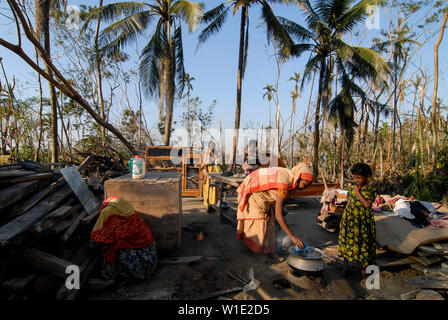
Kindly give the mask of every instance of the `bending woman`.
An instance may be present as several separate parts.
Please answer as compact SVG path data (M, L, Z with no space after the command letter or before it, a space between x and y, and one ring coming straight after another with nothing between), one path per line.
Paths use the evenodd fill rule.
M136 278L143 279L147 279L154 269L157 263L157 255L156 248L152 233L146 223L135 211L132 205L127 201L120 197L110 197L103 202L100 208L99 217L91 233L91 241L102 246L104 261L102 272L102 277L112 280L116 276L127 277L132 276Z
M284 201L294 189L304 189L314 180L314 176L308 166L304 163L300 163L291 170L279 167L265 168L258 169L249 175L241 184L238 189L237 234L237 240L243 240L250 250L256 253L273 253L275 250L275 220L277 220L280 226L286 233L294 244L303 249L303 241L292 232L284 219L283 214ZM270 208L275 205L274 213Z

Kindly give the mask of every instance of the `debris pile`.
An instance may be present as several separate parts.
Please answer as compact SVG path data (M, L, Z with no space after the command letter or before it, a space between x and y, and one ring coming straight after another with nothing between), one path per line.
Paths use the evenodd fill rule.
M103 168L94 172L99 173L100 181L112 173L111 168L106 170L107 164L102 158L94 156L87 159L78 167L55 169L33 162L21 162L16 164L0 165L0 299L19 300L41 298L76 299L80 290L70 290L66 285L66 280L70 273L66 273L71 265L79 267L81 285L87 281L90 274L95 267L101 255L89 246L89 234L98 212L98 206L103 199L102 191L92 193L78 172L103 163ZM64 169L69 169L78 175L66 175Z

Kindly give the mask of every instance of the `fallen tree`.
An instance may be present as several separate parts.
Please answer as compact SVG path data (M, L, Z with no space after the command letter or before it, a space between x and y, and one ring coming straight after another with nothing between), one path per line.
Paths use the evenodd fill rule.
M25 9L20 6L15 0L7 0L13 14L17 30L18 44L13 44L0 37L0 45L15 53L37 72L68 97L80 105L83 109L87 111L98 124L108 130L113 134L134 154L137 153L132 145L113 125L101 118L89 104L77 91L55 66L52 62L47 52L36 38L30 21L26 17ZM33 44L40 56L45 62L49 69L54 74L50 74L41 68L23 51L22 44L21 31L22 29L27 39Z

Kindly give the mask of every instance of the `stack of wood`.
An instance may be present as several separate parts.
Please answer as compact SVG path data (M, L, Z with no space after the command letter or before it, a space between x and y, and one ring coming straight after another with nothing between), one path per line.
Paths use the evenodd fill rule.
M402 300L407 300L416 298L419 292L430 289L439 291L444 295L448 294L448 243L439 242L420 246L414 254L402 257L398 259L394 258L384 259L378 259L379 267L383 269L398 267L407 267L417 271L420 276L413 279L405 280L408 285L416 287L416 289L401 295Z
M330 232L336 232L338 231L343 212L347 203L347 199L346 195L338 190L332 189L326 189L323 194L321 199L322 207L320 214L317 219L320 226L326 230Z
M79 181L75 183L61 174L62 170L54 169L32 162L23 162L18 164L0 165L0 298L13 300L18 299L28 299L42 296L42 291L48 292L59 299L75 299L81 290L69 290L65 284L67 278L70 274L66 272L68 266L73 265L78 266L81 274L80 278L81 286L85 282L97 263L98 259L101 255L89 246L89 234L98 211L88 214L82 193L75 186ZM92 195L95 203L101 203L102 196L96 198ZM79 179L87 186L80 175Z

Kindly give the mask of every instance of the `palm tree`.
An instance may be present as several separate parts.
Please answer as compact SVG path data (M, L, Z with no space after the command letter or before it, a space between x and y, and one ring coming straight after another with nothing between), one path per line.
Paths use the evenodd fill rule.
M185 74L183 59L182 28L182 22L187 24L190 33L199 25L202 16L204 4L182 0L154 0L152 4L140 2L122 2L110 4L94 10L89 17L87 23L91 20L98 17L105 21L113 21L113 23L104 29L100 37L100 41L104 46L104 50L113 52L136 40L137 36L142 35L152 21L156 19L156 27L149 41L141 52L140 73L143 88L147 97L159 96L159 119L165 118L164 145L169 145L172 129L173 107L176 90L180 97L183 90L183 81ZM165 109L165 116L162 115Z
M238 130L240 126L242 83L247 62L248 43L249 31L249 8L254 5L261 5L261 11L262 19L267 29L267 33L286 44L286 49L291 46L291 41L274 14L268 3L278 3L291 4L296 3L296 0L229 0L222 3L216 7L206 12L203 17L203 22L208 24L200 34L199 39L199 44L203 43L213 35L219 31L225 22L232 8L233 16L239 9L241 10L240 31L239 46L237 84L237 91L234 133L232 155L232 160L233 166L235 166L236 150L238 138Z
M51 58L50 19L51 10L59 7L61 1L55 0L34 0L35 12L35 37L42 43L48 57ZM52 143L51 162L56 163L58 160L59 151L58 142L58 136L57 99L55 87L50 82L49 84L51 111L51 139ZM49 66L45 64L47 73L52 77L53 73ZM66 6L66 1L63 1L64 9Z
M263 99L267 98L268 102L269 116L269 127L271 127L271 110L270 103L273 98L273 95L275 92L276 91L273 85L268 84L262 89L266 91L265 92L263 95Z
M299 83L301 78L301 74L294 71L294 75L287 80L292 81L295 83L294 87L294 91L290 92L290 93L292 100L292 105L291 122L290 126L291 134L292 135L294 131L293 126L295 119L296 103L296 99L301 98L301 96L299 92ZM294 145L294 141L291 135L290 140L291 160L291 166L293 166L293 159Z
M190 115L190 93L193 88L192 83L192 81L196 79L192 77L191 77L189 73L186 73L184 78L183 81L187 91L186 95L187 99L187 125L188 143L188 147L191 147L191 119L189 115Z
M354 26L366 18L368 5L374 5L384 2L380 0L363 0L351 7L352 0L317 0L313 7L308 0L298 0L299 5L306 13L306 28L290 20L280 17L278 18L291 37L297 41L289 50L283 50L294 57L298 57L307 51L312 53L305 67L304 75L302 79L301 90L315 72L319 72L317 101L315 111L313 153L313 165L315 173L318 174L319 158L319 149L320 131L319 127L321 110L327 107L331 96L331 84L334 77L334 69L336 65L338 75L337 82L342 83L341 87L345 87L347 93L356 91L359 95L363 91L355 84L355 80L369 78L376 83L383 82L382 75L388 72L388 68L380 54L373 50L356 46L352 46L343 41L342 36L351 31Z

